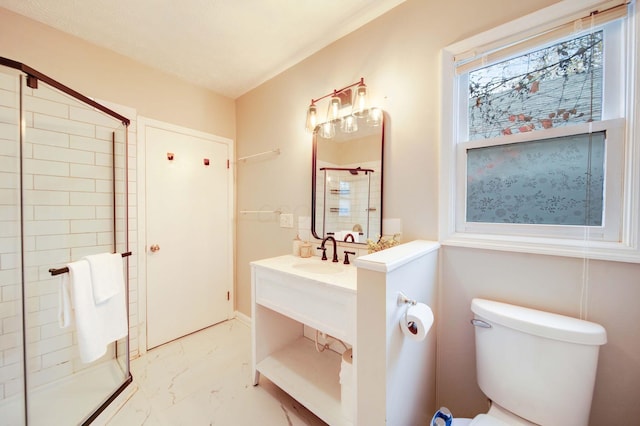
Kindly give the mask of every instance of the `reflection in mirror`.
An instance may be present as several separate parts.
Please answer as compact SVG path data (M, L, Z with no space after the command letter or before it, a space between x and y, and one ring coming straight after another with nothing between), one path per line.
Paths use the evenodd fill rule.
M312 232L315 237L321 239L331 235L338 241L345 241L365 244L367 239L376 241L382 233L382 202L383 138L384 132L382 119L372 120L370 114L365 117L348 116L343 119L318 125L314 132L313 168L312 183Z

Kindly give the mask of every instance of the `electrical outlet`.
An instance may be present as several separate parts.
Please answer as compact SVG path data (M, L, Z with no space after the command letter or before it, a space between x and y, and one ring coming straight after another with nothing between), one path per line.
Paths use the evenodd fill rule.
M293 214L287 214L283 213L281 214L280 215L280 227L285 228L293 228Z

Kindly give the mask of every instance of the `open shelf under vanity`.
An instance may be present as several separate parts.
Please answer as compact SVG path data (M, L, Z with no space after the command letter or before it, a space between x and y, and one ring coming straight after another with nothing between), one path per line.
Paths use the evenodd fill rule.
M353 423L344 415L340 374L342 363L342 355L328 348L319 352L314 341L305 335L305 326L339 340L350 346L355 339L355 314L356 310L355 271L352 266L345 266L345 272L335 275L312 274L313 277L293 274L287 268L288 261L298 266L305 262L320 266L324 265L319 258L305 260L294 257L285 256L252 263L252 368L254 375L254 385L258 385L261 374L294 398L321 419L331 425L347 426ZM343 277L349 284L340 284L335 277Z
M304 337L300 337L289 345L272 354L257 364L257 370L279 387L289 394L327 423L333 425L350 425L342 415L341 398L341 389L339 378L341 359L340 355L328 349L322 352L318 352L313 341Z

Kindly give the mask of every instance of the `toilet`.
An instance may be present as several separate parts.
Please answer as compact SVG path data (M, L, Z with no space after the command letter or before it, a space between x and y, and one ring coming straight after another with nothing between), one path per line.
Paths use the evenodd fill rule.
M481 414L472 419L453 419L452 426L522 426L541 425L584 426L588 424L598 361L599 347L606 343L606 332L602 325L570 317L484 299L473 299L471 306L474 317L471 322L475 327L477 381L481 390L492 401L487 414Z

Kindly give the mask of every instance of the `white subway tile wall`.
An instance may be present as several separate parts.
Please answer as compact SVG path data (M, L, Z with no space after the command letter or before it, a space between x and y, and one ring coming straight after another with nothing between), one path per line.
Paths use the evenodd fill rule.
M25 136L22 149L23 235L21 248L19 110L19 81L16 75L0 73L0 401L22 392L21 252L23 250L27 368L30 388L48 384L92 366L83 364L79 360L75 327L61 329L58 324L58 290L61 278L50 276L49 268L57 268L86 255L114 251L113 158L111 138L115 131L116 251L125 251L125 126L107 115L75 100L40 82L38 89L23 88L23 105L25 113ZM129 247L136 247L137 223L136 213L135 144L135 117L127 116L133 121L129 127L128 178ZM128 258L130 313L130 357L136 357L138 352L137 331L137 264L135 255ZM114 358L115 346L107 354L104 359ZM121 355L124 345L120 344L117 350Z

